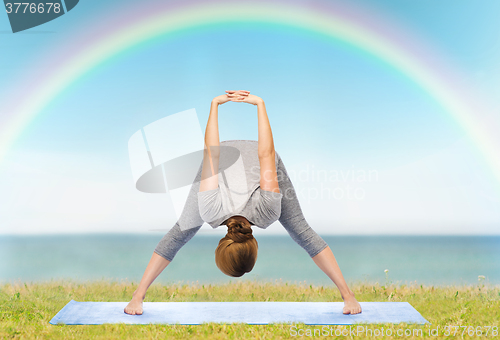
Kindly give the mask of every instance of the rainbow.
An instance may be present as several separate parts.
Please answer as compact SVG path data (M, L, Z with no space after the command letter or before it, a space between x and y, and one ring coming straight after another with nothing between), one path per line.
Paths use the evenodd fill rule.
M291 2L218 2L187 2L175 5L169 4L144 10L140 1L126 18L117 18L104 29L97 39L88 38L82 47L62 55L56 67L36 82L35 86L23 92L22 105L11 105L6 111L8 120L2 125L0 137L0 161L5 158L8 151L34 118L43 113L45 108L69 86L93 69L114 57L146 42L156 38L217 25L227 25L244 23L269 24L280 27L298 29L317 36L346 43L382 61L405 76L431 96L443 109L465 132L475 145L495 177L500 184L500 161L497 143L486 125L475 116L476 107L465 101L467 90L459 91L449 75L429 63L422 53L417 54L402 42L404 40L413 42L417 40L413 37L404 36L399 39L387 32L401 31L394 27L384 31L382 20L370 26L371 15L362 18L340 8L321 8L321 4L307 5L298 5Z

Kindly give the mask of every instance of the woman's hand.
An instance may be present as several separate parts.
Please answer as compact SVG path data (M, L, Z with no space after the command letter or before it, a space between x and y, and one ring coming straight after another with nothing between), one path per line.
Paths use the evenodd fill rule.
M229 93L227 94L231 99L229 100L236 102L244 102L256 105L262 102L263 102L262 98L250 94L249 91L225 91Z
M212 102L213 102L219 105L225 103L229 101L233 101L232 99L235 97L241 97L249 95L249 91L246 91L240 90L238 91L226 91L226 94L215 97Z

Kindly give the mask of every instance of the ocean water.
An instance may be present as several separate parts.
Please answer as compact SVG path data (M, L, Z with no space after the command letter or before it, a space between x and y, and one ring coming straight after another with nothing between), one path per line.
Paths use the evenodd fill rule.
M477 284L479 275L485 275L485 283L500 284L500 236L322 236L331 248L348 283L364 282L385 284L385 282L426 284L430 285ZM149 235L125 234L96 234L29 236L0 236L0 282L28 282L56 280L63 278L81 281L104 279L120 281L139 282L155 247L164 234L156 233ZM167 283L180 282L218 283L239 280L243 280L303 282L316 285L334 285L331 281L314 263L307 253L288 236L274 235L258 236L259 250L257 262L252 272L240 278L230 278L219 271L215 264L214 251L222 235L210 235L199 233L180 250L172 262L155 282ZM386 277L385 269L389 270Z

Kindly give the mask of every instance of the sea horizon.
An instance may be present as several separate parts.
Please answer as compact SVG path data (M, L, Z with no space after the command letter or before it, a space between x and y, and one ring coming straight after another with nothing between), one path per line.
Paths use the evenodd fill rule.
M329 244L348 283L387 284L461 285L480 284L500 284L500 235L322 235L323 239ZM151 233L94 233L15 235L0 235L0 283L21 281L26 282L38 282L54 280L71 280L82 282L93 280L127 280L135 283L139 282L156 245L167 231ZM223 233L200 232L179 251L174 259L155 282L165 283L192 282L211 284L240 280L270 281L279 280L292 283L303 282L316 285L334 285L331 281L314 263L305 251L287 235L255 235L259 245L258 259L253 270L240 278L232 278L222 274L215 264L214 251Z

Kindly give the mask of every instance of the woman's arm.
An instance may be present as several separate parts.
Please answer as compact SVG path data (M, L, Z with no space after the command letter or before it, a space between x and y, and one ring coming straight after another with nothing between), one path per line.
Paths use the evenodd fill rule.
M218 105L217 96L211 103L210 112L205 133L204 152L202 174L202 178L200 184L200 192L215 189L218 187L218 167L220 151L219 147L218 114Z
M258 120L258 154L260 165L260 186L262 190L279 193L280 191L277 178L274 142L271 128L264 101L261 98L254 95L249 94L246 96L240 96L232 100L234 101L241 102L246 102L257 106Z
M220 153L220 147L218 123L218 106L232 100L233 96L243 97L247 95L248 91L226 91L226 94L215 97L211 103L209 118L207 122L205 133L204 153L202 175L200 185L200 192L216 189L218 186L218 169Z
M258 118L258 154L260 165L260 185L262 190L280 193L278 182L276 169L275 152L272 132L267 113L264 101L262 99L257 102Z

